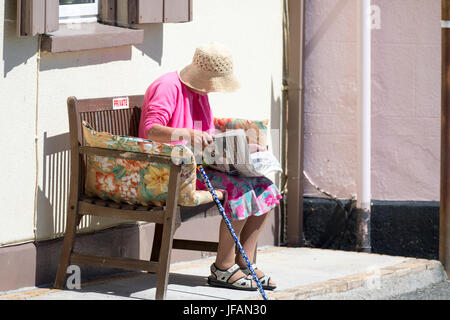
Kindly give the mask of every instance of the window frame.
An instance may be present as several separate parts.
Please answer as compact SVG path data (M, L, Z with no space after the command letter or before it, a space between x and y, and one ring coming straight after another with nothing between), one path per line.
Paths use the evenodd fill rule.
M100 9L99 11L100 1L98 0L94 0L94 3L74 4L63 5L59 5L59 23L78 23L97 22L99 17Z

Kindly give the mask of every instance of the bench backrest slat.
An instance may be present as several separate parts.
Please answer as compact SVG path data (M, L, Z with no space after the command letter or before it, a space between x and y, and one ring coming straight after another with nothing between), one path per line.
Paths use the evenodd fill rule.
M121 135L137 137L139 130L139 125L142 103L145 96L141 95L128 97L129 101L129 108L125 109L118 109L114 110L113 105L114 97L106 98L76 100L77 128L79 128L78 135L79 144L84 145L84 140L82 136L82 127L81 122L84 120L88 122L96 131L104 131L116 135Z

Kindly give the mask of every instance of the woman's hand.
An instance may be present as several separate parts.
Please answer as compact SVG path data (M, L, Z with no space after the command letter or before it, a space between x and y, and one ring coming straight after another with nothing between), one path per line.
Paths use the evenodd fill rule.
M249 152L252 154L253 153L267 151L267 148L263 146L256 144L249 144L248 146L249 148Z
M192 146L202 146L202 150L203 149L214 142L211 136L206 132L198 130L190 129L190 134L191 140L190 142Z

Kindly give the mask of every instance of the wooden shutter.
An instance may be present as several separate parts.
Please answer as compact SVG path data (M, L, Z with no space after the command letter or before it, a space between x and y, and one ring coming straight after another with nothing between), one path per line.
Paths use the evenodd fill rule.
M163 21L164 0L128 0L128 24L160 23L164 22Z
M163 16L164 0L101 0L101 9L100 22L107 24L125 27L129 27L136 24L153 23L163 23Z
M116 24L122 26L128 26L138 24L172 22L187 22L192 20L192 4L193 0L114 0L116 3ZM104 2L108 2L108 0L103 0Z
M59 0L17 0L17 36L34 36L38 34L42 34L58 30L59 26Z
M192 21L192 0L164 0L164 22L174 22L172 23L181 22L185 22Z
M105 24L111 25L115 25L117 24L116 19L117 21L117 5L118 5L116 0L101 0L100 5L100 21ZM124 2L123 1L123 0L118 2L120 3Z

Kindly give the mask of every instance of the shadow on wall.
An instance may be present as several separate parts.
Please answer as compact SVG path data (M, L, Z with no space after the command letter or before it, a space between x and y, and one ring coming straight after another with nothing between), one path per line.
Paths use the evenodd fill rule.
M275 93L274 89L273 78L271 80L271 118L270 125L272 145L272 151L278 160L281 160L279 155L280 155L282 149L281 142L281 122L282 106L280 96L275 97ZM281 241L281 229L280 231L282 215L281 214L280 206L277 206L274 210L272 214L275 215L274 221L274 225L271 227L274 238L276 241L275 245L279 245ZM280 186L281 182L280 174L275 174L275 184Z
M271 130L270 134L272 145L272 151L278 160L280 160L281 144L282 143L281 138L281 124L280 126L282 109L280 96L275 97L273 79L271 79L271 115L270 126L269 130ZM279 185L280 181L280 176L281 175L277 174L275 184Z
M19 38L16 34L16 12L17 8L16 1L4 1L4 19L3 44L4 78L16 67L23 64L27 64L29 59L35 55L37 51L37 37Z
M144 39L143 44L136 46L137 49L141 51L141 55L150 57L153 60L158 63L159 67L161 65L163 50L163 23L156 23L154 24L148 24L141 27L141 29L144 29Z
M305 46L305 60L307 60L310 55L330 28L332 27L334 22L342 12L342 10L346 7L350 0L343 1L337 1L335 5L331 10L326 19L322 22L320 26L310 38L307 42ZM311 32L308 27L313 24L308 21L311 17L306 16L306 36ZM307 7L312 5L307 3Z
M42 188L39 188L38 193L37 222L36 220L37 236L38 239L49 238L55 235L59 235L63 233L65 229L65 215L68 198L69 188L70 164L69 135L68 133L51 137L47 137L47 132L44 131L42 173Z

